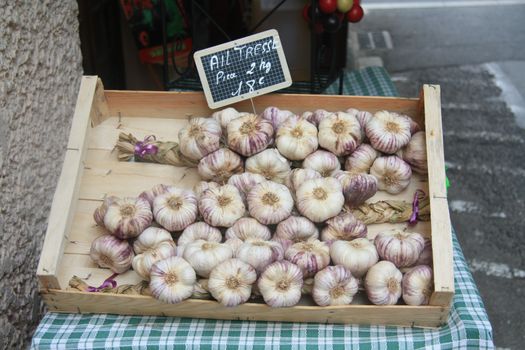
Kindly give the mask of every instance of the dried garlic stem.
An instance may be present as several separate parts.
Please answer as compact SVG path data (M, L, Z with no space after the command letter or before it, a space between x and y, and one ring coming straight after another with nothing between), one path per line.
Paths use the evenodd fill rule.
M359 220L365 224L390 223L400 223L409 221L410 218L413 212L412 203L404 201L394 200L386 200L373 203L366 203L358 207L351 210L351 213ZM423 221L430 221L430 206L429 197L421 195L418 206L419 207L418 220Z

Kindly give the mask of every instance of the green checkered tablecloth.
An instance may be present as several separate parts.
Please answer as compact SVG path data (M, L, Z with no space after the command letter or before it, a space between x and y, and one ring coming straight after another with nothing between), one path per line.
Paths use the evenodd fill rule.
M226 321L164 317L103 315L86 315L47 313L34 334L31 349L79 348L86 349L167 349L175 348L198 349L334 349L350 348L371 349L493 349L492 331L483 303L463 255L455 234L453 238L456 294L453 301L453 306L446 325L438 329L425 329L397 327L266 322L240 321Z
M385 69L382 67L367 67L362 69L349 71L344 71L343 82L343 95L369 96L398 96L397 90L394 85ZM324 92L324 94L330 94L334 95L339 93L339 81L335 80Z

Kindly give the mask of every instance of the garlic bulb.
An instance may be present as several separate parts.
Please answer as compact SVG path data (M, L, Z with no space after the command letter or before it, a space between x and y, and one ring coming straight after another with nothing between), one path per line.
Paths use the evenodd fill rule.
M409 121L410 125L410 129L411 135L413 135L421 130L421 129L418 123L416 122L410 117L406 115L400 114L400 117L404 118Z
M179 144L181 153L188 158L195 160L199 160L208 154L213 152L219 149L222 132L220 124L214 118L191 118L188 125L179 131Z
M410 166L400 158L396 156L388 156L386 157L380 157L375 160L370 170L370 174L376 177L378 181L378 189L383 190L391 194L398 194L408 187L412 175L412 171Z
M252 288L252 284L256 281L257 277L255 269L248 264L238 259L230 259L215 267L211 272L208 282L208 288L213 297L220 303L225 306L230 307L236 306L246 302L250 297Z
M416 306L428 304L432 293L433 275L433 271L429 266L423 265L412 267L403 277L402 282L402 296L406 304Z
M294 205L294 202L289 190L286 186L270 181L266 181L255 186L248 194L247 199L250 215L263 224L276 224L290 216Z
M182 258L174 256L157 262L151 269L149 287L153 296L159 300L168 303L174 304L182 301L188 298L192 295L196 278L195 272L188 262Z
M193 191L195 194L198 200L200 199L202 195L207 189L212 188L216 189L220 187L218 183L210 181L210 182L205 181L201 181L197 183L197 184L193 186Z
M228 184L235 186L239 191L244 201L249 191L257 184L267 180L261 175L248 172L234 175L228 180Z
M282 221L277 225L274 237L291 241L291 244L309 240L314 239L318 239L319 235L319 232L317 228L311 221L304 217L296 216L291 216L283 221Z
M273 142L273 137L274 129L270 122L253 114L248 114L248 115L234 119L228 124L227 131L227 143L230 148L240 154L247 157L260 152L268 147L269 144Z
M107 207L106 213L104 217L104 225L109 232L120 239L126 239L136 237L152 223L153 215L149 204L145 199L128 197L126 198L113 200Z
M399 229L393 229L379 233L375 238L374 242L380 257L393 263L398 267L408 267L415 264L424 248L425 242L423 236L418 233L412 233L403 231Z
M256 269L257 273L262 273L267 266L272 263L284 259L284 252L282 246L278 243L274 241L267 241L259 239L248 239L240 245L236 252L236 258L237 258L249 264Z
M353 108L346 109L346 113L350 114L355 116L359 123L361 128L361 131L363 136L365 135L366 131L365 127L368 122L373 116L370 112L365 111L361 111Z
M313 112L309 111L306 111L302 113L301 116L302 119L306 120L315 125L315 124L310 121L309 118L310 120L313 116Z
M223 134L226 134L228 125L231 121L241 116L241 115L236 109L229 107L227 108L213 113L211 117L217 121L221 127Z
M258 280L258 288L263 297L264 301L271 307L287 307L292 306L298 303L301 297L301 290L303 283L303 275L300 268L292 263L283 260L275 262L267 267Z
M219 264L233 257L233 250L229 245L201 240L198 240L185 245L183 257L193 268L198 275L205 278L209 277L210 272Z
M101 267L109 268L115 273L123 273L130 269L134 255L132 247L127 241L119 239L110 235L103 235L98 237L92 242L90 250L90 258Z
M358 238L351 241L337 241L333 242L330 248L330 255L334 264L343 266L350 270L353 276L360 278L366 274L369 268L378 262L379 258L377 251L373 243L371 243L367 238Z
M198 279L194 285L194 289L191 298L194 299L201 299L205 300L208 299L212 299L210 292L209 294L208 283L208 279Z
M225 237L226 239L237 238L244 242L246 240L251 238L265 240L269 240L271 236L271 232L268 227L260 223L255 219L245 217L247 218L241 218L234 223L230 228L226 230Z
M329 266L315 274L314 285L312 292L312 296L315 302L320 306L341 305L346 305L351 303L355 294L358 292L358 280L352 276L351 272L342 266Z
M361 132L360 124L355 116L342 112L337 112L321 120L319 127L319 145L324 148L339 156L347 155L353 152L361 142L363 136Z
M322 150L318 150L311 154L305 158L302 165L304 169L311 169L316 171L324 177L328 177L341 168L341 165L338 159L333 153Z
M294 244L287 249L285 255L285 259L295 264L300 267L304 277L310 277L315 275L320 270L326 267L330 262L329 248L327 244L318 240L311 240L304 242L299 242Z
M343 194L345 198L345 202L350 208L356 207L362 204L367 200L376 194L378 187L378 182L375 176L363 173L357 174L345 171L338 171L332 176L335 178L341 183Z
M243 172L243 162L240 156L234 152L226 148L221 148L201 159L198 164L197 170L202 179L216 181L224 184L232 175Z
M294 115L293 113L287 110L280 110L279 108L275 107L269 107L265 109L261 115L262 118L270 122L275 130L277 130L289 117Z
M342 213L337 216L330 219L326 222L327 226L322 230L321 236L323 241L328 242L339 240L351 241L353 239L366 237L367 233L367 228L365 224L359 220L354 217L351 213Z
M246 171L252 173L262 175L265 179L280 183L284 183L284 182L290 171L290 163L283 157L280 154L277 149L268 149L251 157L246 160Z
M345 161L345 170L355 173L368 173L373 163L379 154L373 147L368 144L360 144L356 149Z
M315 281L315 279L310 277L311 278L306 278L304 279L302 288L301 293L304 295L310 295L312 294Z
M290 160L301 160L313 152L318 148L317 129L313 124L295 115L288 118L278 129L276 135L276 146L280 153Z
M427 265L432 266L433 264L432 246L431 239L424 237L424 247L418 259L414 265Z
M177 241L178 245L183 246L198 240L202 240L210 242L221 242L222 238L221 230L211 226L204 222L196 222L186 227L180 236Z
M103 202L100 206L96 208L94 212L93 217L98 226L104 227L104 217L110 204L119 199L118 197L114 196L109 196L104 198Z
M134 243L133 248L137 255L133 258L132 265L135 272L145 280L149 280L150 271L152 267L156 262L176 255L176 245L169 232L161 228L153 227L149 227L141 233Z
M299 186L303 183L308 180L322 178L320 173L312 169L306 169L296 168L291 171L285 180L285 184L290 190L293 196L295 192Z
M315 126L318 127L322 120L323 120L327 117L332 114L332 113L322 109L318 109L312 113L308 114L302 117L311 123Z
M365 279L365 287L369 300L376 305L392 305L396 304L400 297L402 292L401 286L402 278L402 273L397 269L395 265L388 261L380 261L369 269Z
M199 201L199 210L205 222L213 226L230 227L240 218L245 214L246 209L240 194L238 190L233 185L225 185L217 189L209 189L204 192Z
M143 199L147 200L151 207L153 207L153 203L155 198L161 194L163 194L167 192L167 191L171 186L166 185L162 184L158 184L154 186L149 190L142 192L139 196L139 198L143 198Z
M314 222L321 222L339 214L344 204L344 198L341 185L338 180L331 178L324 178L305 181L296 192L296 206L301 214Z
M370 119L366 125L366 135L370 141L372 147L379 151L390 154L395 153L409 142L411 137L409 121L398 114L393 112L384 111L380 111L375 113L373 118Z
M419 131L414 134L407 145L401 150L402 158L411 166L413 171L422 174L426 174L428 170L425 133L423 131Z
M178 231L182 230L195 221L198 213L197 206L197 199L194 193L190 190L182 189L170 187L167 192L156 197L153 204L153 212L156 222L169 231Z
M233 257L236 257L238 248L244 243L242 240L236 237L231 237L233 238L226 239L224 243L225 244L229 245L232 249L233 255Z

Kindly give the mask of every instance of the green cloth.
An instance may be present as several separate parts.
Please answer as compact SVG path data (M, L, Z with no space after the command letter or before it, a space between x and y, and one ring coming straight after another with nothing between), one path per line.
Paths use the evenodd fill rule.
M85 349L167 349L175 348L198 349L334 349L350 348L373 349L493 349L492 331L483 303L454 233L453 237L455 281L456 292L447 324L439 329L425 329L401 327L342 325L241 321L230 321L146 316L88 315L47 313L35 333L32 342L32 349L80 348Z
M343 78L343 95L369 96L398 96L397 91L386 70L382 67L368 67L359 70L347 71L345 70ZM339 94L339 80L335 80L323 93L334 95Z

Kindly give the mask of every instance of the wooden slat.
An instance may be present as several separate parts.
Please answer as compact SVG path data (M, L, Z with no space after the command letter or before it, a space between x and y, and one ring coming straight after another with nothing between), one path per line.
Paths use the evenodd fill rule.
M435 291L431 297L430 304L435 305L449 306L453 297L454 291L453 260L452 232L447 199L446 178L445 169L443 135L441 114L440 87L436 85L423 85L423 95L425 111L427 156L428 164L429 187L431 204L431 223L433 254L434 279Z
M93 107L91 111L91 115L90 118L91 122L91 126L94 127L98 125L102 122L109 117L109 110L106 99L103 84L100 78L97 78L97 84L95 94L93 101Z
M83 77L81 82L80 89L74 114L67 148L61 174L54 195L44 242L37 272L40 282L44 288L60 288L56 275L63 252L65 241L64 236L69 231L75 210L80 180L83 168L82 163L85 156L84 151L88 137L90 119L97 82L97 77Z
M445 323L448 312L448 308L432 306L384 306L362 305L334 306L321 308L314 306L299 306L278 309L270 307L264 304L248 303L232 308L225 307L214 301L198 300L187 300L178 304L166 304L158 301L151 297L144 296L86 293L82 292L51 290L41 294L51 312L88 313L108 313L132 315L151 315L238 320L260 320L294 322L334 323L357 324L383 324L420 327L437 327Z

